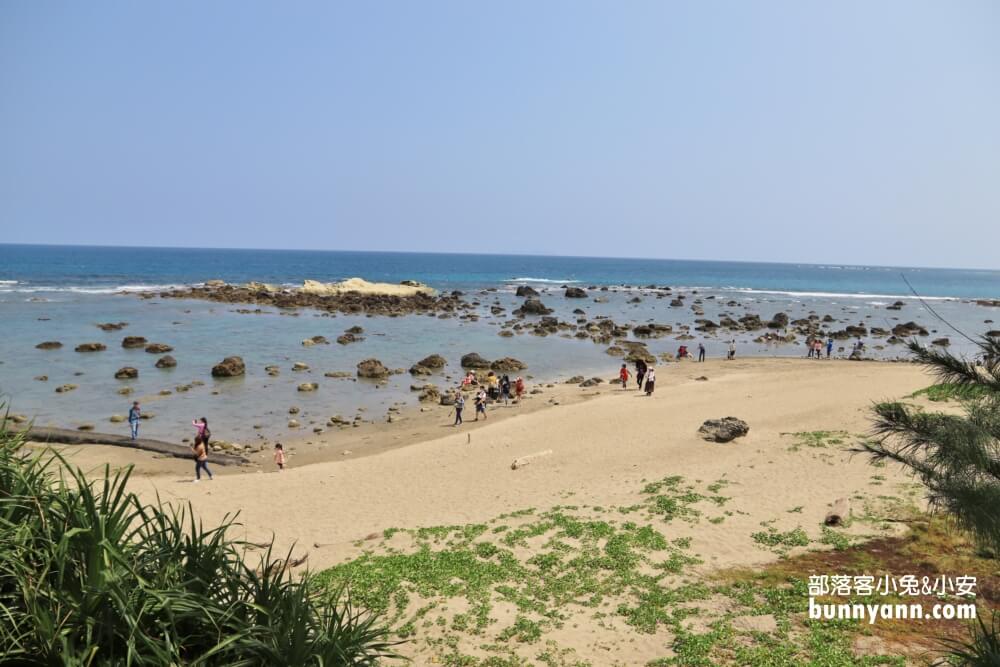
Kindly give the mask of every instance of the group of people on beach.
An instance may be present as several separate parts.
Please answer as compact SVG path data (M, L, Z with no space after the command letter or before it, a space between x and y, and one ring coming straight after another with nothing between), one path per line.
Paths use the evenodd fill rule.
M474 390L475 421L479 420L480 414L484 420L488 418L486 408L489 403L496 403L503 401L506 406L513 400L515 404L520 403L525 391L525 384L523 378L519 376L512 382L508 375L497 376L493 371L489 372L483 382L480 381L471 369L463 379L460 387L454 390L453 402L455 410L454 427L463 424L463 413L466 401L463 391Z
M635 375L638 389L645 392L646 396L651 396L655 389L656 374L654 367L650 366L642 359L635 360ZM631 375L626 363L622 363L619 373L619 379L623 389L627 389Z

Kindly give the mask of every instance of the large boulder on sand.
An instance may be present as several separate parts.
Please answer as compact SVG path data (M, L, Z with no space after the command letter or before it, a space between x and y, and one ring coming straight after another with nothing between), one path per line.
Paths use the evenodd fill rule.
M534 297L539 296L539 292L533 288L526 285L518 286L515 293L517 297Z
M490 368L490 362L477 353L469 353L462 356L461 363L462 368L478 370L486 370Z
M374 379L383 379L389 376L390 370L378 359L371 358L362 361L357 364L357 375L359 378Z
M734 417L725 417L720 419L711 419L704 422L698 431L703 439L720 443L729 442L738 437L745 436L749 431L749 425L744 421Z
M245 365L241 357L237 356L227 357L221 362L213 367L211 372L213 377L233 377L245 375Z

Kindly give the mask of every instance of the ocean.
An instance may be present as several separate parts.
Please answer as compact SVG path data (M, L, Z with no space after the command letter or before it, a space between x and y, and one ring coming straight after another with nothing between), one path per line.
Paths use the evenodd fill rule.
M947 336L958 353L973 352L972 346L927 308L972 337L997 327L1000 309L976 305L973 300L1000 297L1000 271L646 259L363 252L0 245L0 391L12 411L35 417L37 423L71 427L88 422L101 432L123 428L108 417L125 413L131 400L138 397L155 418L143 423L144 434L174 440L187 435L192 417L210 415L216 437L233 440L286 437L289 407L298 407L303 435L335 414L381 420L390 405L417 403L409 374L394 375L387 386L323 376L326 371L353 371L358 361L374 356L390 367L406 368L429 353L445 355L450 377L430 378L442 388L459 377L458 358L473 351L489 358L511 356L528 363L529 382L557 381L576 374L613 377L620 360L605 353L605 346L569 336L496 335L520 300L513 295L517 285L532 284L561 320L576 321L578 307L586 318L610 317L617 322L693 325L691 308L673 308L643 287L666 286L700 300L706 318L755 312L765 319L780 311L795 319L812 313L836 317L838 329L852 323L891 329L896 322L916 321L932 332L928 340ZM269 308L256 315L234 312L241 306L192 300L140 298L139 294L218 279L234 283L255 281L292 286L308 278L328 282L356 276L384 283L415 279L443 291L460 290L477 303L478 321L412 315L400 318L330 315L305 310L292 317ZM120 346L124 335L137 335L172 346L179 365L167 371L153 367L156 356ZM754 343L755 333L736 336L738 355L805 356L804 345ZM237 380L212 380L210 367L230 354L244 357L248 375ZM321 334L331 340L355 324L366 329L364 342L303 347L302 340ZM600 293L604 300L563 298L562 285L611 289ZM873 339L866 341L874 358L904 357L902 348ZM711 357L724 354L727 336L701 336ZM671 336L648 341L653 353L674 352L679 342ZM140 369L137 380L115 380L114 372L125 365ZM77 353L73 348L87 341L107 344L105 352ZM124 330L104 332L95 325L104 322L128 322ZM47 339L63 342L61 350L37 350L34 345ZM298 393L295 386L307 380L320 383L317 392ZM262 370L271 363L282 367L276 378ZM291 372L294 362L306 362L309 372ZM76 390L55 394L55 387L76 384ZM898 300L906 304L899 312L884 308ZM489 308L499 305L507 312L494 316ZM914 299L906 280L925 301ZM117 393L125 386L133 389L129 397Z

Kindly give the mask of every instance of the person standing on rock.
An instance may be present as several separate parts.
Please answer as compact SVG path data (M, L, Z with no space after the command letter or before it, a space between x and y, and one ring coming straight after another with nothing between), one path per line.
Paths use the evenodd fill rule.
M464 396L460 390L456 390L454 403L455 407L455 420L452 426L457 426L463 424L462 414L465 404Z
M623 390L627 390L628 381L630 376L627 366L624 362L621 366L619 375L621 383Z
M646 362L642 359L637 359L635 363L637 384L640 391L643 389L643 379L647 371L647 366Z
M647 396L651 396L655 389L655 368L650 367L646 373L645 388L645 392Z
M698 348L698 362L705 362L706 351L703 343L699 343Z
M135 401L129 411L128 416L128 420L131 431L131 440L136 440L138 436L139 422L141 418L141 410L139 402Z

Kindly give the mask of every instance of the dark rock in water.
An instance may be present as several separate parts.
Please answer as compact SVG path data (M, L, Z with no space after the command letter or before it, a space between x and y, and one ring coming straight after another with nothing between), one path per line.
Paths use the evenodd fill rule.
M213 367L211 373L213 377L235 377L245 375L245 365L241 357L237 356L226 357L222 362Z
M147 343L147 338L140 336L125 336L122 341L122 347L128 349L144 347Z
M318 383L314 382L307 383L302 383L298 385L297 390L300 392L309 392L316 391L319 387Z
M726 417L721 419L712 419L704 422L698 431L703 439L720 443L729 442L738 437L745 436L749 431L749 425L743 420L733 417Z
M134 379L138 377L139 373L137 369L133 367L123 367L116 372L114 376L117 379Z
M75 351L80 352L91 352L102 351L106 350L106 346L101 343L92 342L90 343L85 343L78 345L75 349Z
M44 350L60 349L63 345L60 341L45 341L40 343L35 346L37 349Z
M521 361L511 357L504 357L494 361L490 365L490 369L496 372L505 373L520 371L528 367Z
M78 385L72 384L65 384L56 388L55 391L57 393L64 393L72 391L78 388Z
M777 312L767 324L768 328L779 329L787 328L789 321L788 315L783 312Z
M932 345L946 347L950 345L950 340L946 337L942 337L932 341Z
M588 294L584 289L577 287L567 287L563 295L567 298L587 298Z
M679 298L675 298L670 301L669 305L672 307L682 307L685 305L684 304L683 300Z
M172 347L168 345L160 343L151 343L145 347L145 352L153 354L162 354L167 353L173 351Z
M432 369L442 369L447 363L446 359L442 356L437 354L432 354L417 362L418 365Z
M540 300L533 298L529 298L524 302L520 308L513 311L515 315L547 315L553 312L550 308L546 307Z
M344 345L364 340L364 337L351 333L344 333L336 338L336 342L339 344Z
M43 382L48 381L48 377L49 376L45 375L34 376L34 380Z
M428 375L443 368L447 363L444 357L436 354L432 354L419 361L408 370L413 375Z
M359 378L374 379L378 380L386 378L390 375L390 370L378 359L371 358L362 361L357 364L357 375Z
M986 332L986 336L993 338L1000 338L1000 330L991 330Z
M916 335L924 336L928 336L929 332L922 326L912 321L910 321L905 323L899 324L893 327L892 331L893 335L902 338L904 338Z
M309 346L310 345L325 344L329 344L329 342L323 335L317 335L303 341L303 345Z
M120 330L129 325L127 322L119 322L115 323L110 322L106 323L100 323L95 326L106 332L111 331Z
M350 334L358 335L364 333L364 329L360 326L356 325L345 330L345 333Z
M426 403L439 403L442 397L438 388L431 384L425 385L418 397L418 401Z
M462 356L461 361L461 366L466 369L485 370L490 369L490 362L477 353L470 353Z
M163 369L176 367L177 363L175 358L170 355L165 355L156 361L155 367Z
M515 294L519 297L535 297L539 296L539 292L533 288L526 285L522 285L517 287Z

